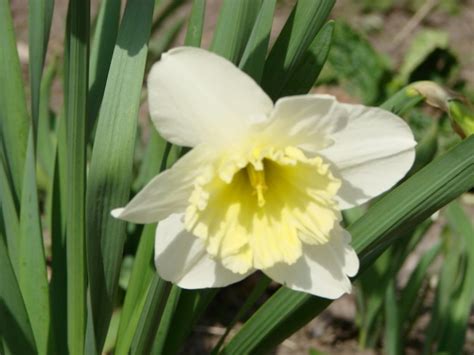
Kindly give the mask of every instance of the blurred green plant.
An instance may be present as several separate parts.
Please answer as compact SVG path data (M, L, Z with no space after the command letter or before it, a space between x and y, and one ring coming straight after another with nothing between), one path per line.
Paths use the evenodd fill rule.
M385 97L385 93L384 88L389 71L388 63L373 48L363 35L353 30L348 24L338 21L335 26L331 50L328 57L328 64L323 71L319 81L320 84L331 84L335 83L340 84L352 95L361 99L364 104L373 105L381 102Z

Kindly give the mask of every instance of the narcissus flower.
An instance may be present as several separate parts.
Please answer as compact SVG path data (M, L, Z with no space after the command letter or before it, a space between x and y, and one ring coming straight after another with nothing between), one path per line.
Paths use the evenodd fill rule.
M350 245L350 234L341 227L341 210L359 205L387 190L403 177L413 163L415 142L409 128L402 119L382 109L338 103L334 97L326 95L308 95L285 97L274 103L253 80L225 59L201 49L184 47L169 51L153 67L148 78L148 93L151 118L160 134L172 143L193 148L170 169L157 176L124 207L112 211L114 217L136 223L159 223L156 231L155 262L159 276L184 288L220 287L237 282L256 270L260 270L274 280L291 288L327 298L336 298L352 289L349 278L357 273L359 266L358 257Z

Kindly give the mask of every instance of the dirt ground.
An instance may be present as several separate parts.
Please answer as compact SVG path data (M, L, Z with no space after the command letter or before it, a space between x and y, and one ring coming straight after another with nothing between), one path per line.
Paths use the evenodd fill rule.
M370 24L379 29L370 33L368 39L378 51L387 55L395 64L399 64L414 35L424 28L429 27L445 30L449 35L449 45L460 62L460 77L465 80L470 91L474 91L474 0L463 0L459 14L449 16L445 13L432 9L423 15L407 11L403 6L396 6L385 14L361 12L355 2L348 0L338 0L332 14L333 18L347 21L356 28L365 28ZM357 330L354 322L356 307L353 295L347 295L334 302L317 318L281 344L273 353L281 355L292 354L307 354L311 348L330 354L383 354L381 343L377 350L369 351L359 349L357 341ZM194 332L184 351L187 354L202 354L209 351L225 330L221 317L230 319L245 297L253 281L249 280L221 292L211 309L222 309L217 313L209 311ZM12 0L11 4L18 41L18 48L26 79L28 63L28 0ZM48 53L48 61L55 56L62 57L67 0L56 0L55 10ZM209 0L207 5L206 22L202 46L207 47L212 39L212 35L221 1L217 0ZM272 39L276 36L282 27L294 1L284 0L278 2L275 18ZM424 318L409 339L406 354L419 354L416 344L423 335L423 330L430 318ZM59 110L62 104L62 90L60 80L54 84L52 109ZM470 331L466 340L466 353L474 354L474 314L470 321ZM179 10L179 17L189 12L190 6L186 5ZM345 92L336 90L334 94L339 95L342 102L346 96ZM176 40L176 45L181 45L185 34L181 33ZM92 0L92 14L96 13L98 1ZM416 254L410 262L416 264ZM435 238L437 233L433 232L431 238Z

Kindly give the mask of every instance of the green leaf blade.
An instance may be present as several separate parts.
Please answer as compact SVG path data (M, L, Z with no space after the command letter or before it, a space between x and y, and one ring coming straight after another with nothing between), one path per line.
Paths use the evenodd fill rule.
M65 92L66 125L67 145L67 175L68 187L67 226L67 277L68 349L72 355L82 355L84 351L84 346L86 319L86 289L85 218L86 159L86 130L89 51L90 1L72 0L69 4L66 35L65 74L66 79Z
M26 161L25 174L23 181L20 221L20 235L18 247L19 269L19 283L31 324L37 347L38 354L49 354L52 350L50 341L50 310L49 287L48 283L42 233L39 210L38 195L37 197L34 151L33 132L30 132Z
M54 4L54 0L30 0L28 13L29 21L29 67L30 75L31 97L31 106L33 129L35 133L34 137L34 141L36 141L37 130L39 117L40 101L40 92L43 68L50 31Z
M54 338L56 351L59 353L67 353L68 349L67 340L67 321L67 268L64 266L67 265L66 230L66 218L68 202L67 199L67 163L66 124L64 116L60 117L56 131L57 143L54 158L54 169L52 174L53 178L51 182L51 211L49 223L51 230L51 250L52 254L51 267L53 271L50 283L51 297L52 321Z
M140 238L140 241L134 262L122 310L117 338L117 342L115 350L117 354L127 354L132 343L133 337L137 328L139 317L142 312L145 302L148 287L154 275L155 271L152 264L156 224L151 224L145 226Z
M151 353L158 328L164 311L166 307L167 301L172 287L171 283L160 278L157 273L154 273L147 295L144 307L143 306L144 311L141 314L133 340L130 353L139 355Z
M112 313L113 302L117 289L125 235L125 222L113 219L109 211L123 205L128 201L132 175L132 167L141 90L148 48L147 44L150 33L154 0L129 2L126 9L121 23L104 93L104 97L99 115L90 167L87 194L87 244L91 302L94 330L88 328L88 338L95 338L96 348L100 353L104 342Z
M57 63L55 59L49 66L47 66L42 77L40 90L37 134L36 145L36 152L39 171L43 173L48 179L44 185L47 185L52 180L54 167L56 137L51 127L51 120L53 115L50 109L50 101L52 85L57 71ZM47 191L51 186L45 186Z
M259 9L261 5L261 0L224 0L221 8L210 50L226 58L235 63L237 63L242 55L245 47L246 41L252 30Z
M396 293L395 280L391 279L386 289L385 296L385 321L384 348L384 352L388 355L398 355L402 354L401 348L400 325L398 306L396 298Z
M404 323L413 319L413 305L417 303L417 299L422 288L422 284L427 276L427 272L429 267L441 251L441 244L438 243L430 249L422 256L415 269L410 275L407 283L400 294L399 311L400 322L403 326Z
M3 228L2 222L0 219L0 319L3 319L0 323L0 350L2 345L10 354L25 354L27 355L36 353L36 347L30 322L12 264L9 257L5 238L2 232Z
M458 202L453 202L447 207L446 212L449 225L453 228L453 230L462 241L463 245L463 253L462 258L465 264L460 273L462 277L460 285L456 289L452 290L452 294L449 300L449 310L450 310L444 331L438 341L437 352L462 353L465 342L467 330L469 326L469 317L474 301L474 228L471 217L463 210L462 205Z
M120 18L120 14L121 2L114 0L105 0L101 2L98 14L95 23L95 29L91 43L90 56L89 85L88 120L87 123L87 137L90 138L99 110L102 100L112 57L116 41Z
M27 143L29 128L29 119L26 102L25 94L23 89L24 85L22 78L20 63L17 51L12 18L8 0L0 0L0 43L2 43L2 49L0 55L0 148L3 152L4 157L7 164L7 174L14 187L14 194L15 204L18 205L21 197L21 187L23 176L23 171L25 164Z
M335 2L334 0L323 0L319 1L309 0L300 0L296 4L282 31L278 37L266 61L262 81L262 87L272 99L276 100L279 96L279 94L288 81L293 72L297 67L303 55L325 22Z
M206 3L205 0L194 0L193 3L185 39L185 43L187 46L200 47L201 43L203 28L205 11L205 7Z
M175 285L172 285L160 322L153 344L151 352L153 354L162 354L167 339L169 335L173 330L171 327L172 322L180 297L182 289Z
M257 17L253 28L239 64L240 69L241 69L253 78L256 82L260 82L263 72L272 26L274 13L276 4L276 0L264 0Z
M308 48L303 54L297 67L291 75L287 83L283 86L282 90L278 95L282 97L301 94L305 94L312 88L328 57L331 46L331 43L334 30L334 22L330 21L320 30Z
M7 175L5 165L3 159L0 159L0 203L3 220L6 238L6 244L8 248L9 256L12 265L15 271L18 271L19 266L18 243L18 237L20 234L20 230L19 217L16 210L13 187L10 186Z
M0 217L0 271L0 303L0 339L0 349L6 353L31 355L36 354L36 346L31 325L15 273L9 254L4 234L4 228L3 221ZM4 208L4 205L0 205L0 210Z

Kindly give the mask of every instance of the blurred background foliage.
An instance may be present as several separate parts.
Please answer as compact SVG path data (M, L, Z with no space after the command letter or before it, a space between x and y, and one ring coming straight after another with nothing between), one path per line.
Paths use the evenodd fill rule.
M455 354L474 352L474 232L473 227L474 205L472 193L467 193L414 228L392 245L369 267L363 270L356 284L355 295L346 296L335 302L317 318L281 344L275 351L279 354L342 354L346 353L429 354L437 352ZM339 0L330 16L334 19L320 31L319 46L332 40L327 61L312 91L333 93L342 101L362 103L373 106L386 105L389 99L414 82L428 80L456 93L455 97L465 103L466 115L471 115L474 98L474 2L470 0L365 0L357 1ZM192 334L184 345L184 353L208 353L228 332L232 336L257 308L276 292L277 286L257 275L225 289L193 294L173 288L163 315L164 324L152 345L155 352L173 353L187 334ZM52 253L51 230L52 201L51 194L60 125L58 117L63 116L62 99L65 91L61 79L66 69L62 63L67 1L56 0L50 40L41 87L41 103L39 107L37 178L45 239L46 257L50 266ZM126 292L133 280L134 267L149 256L153 243L153 226L128 225L117 293L113 303L113 313L104 348L105 353L139 346L131 337L126 344L116 336L127 334L125 318L138 326L146 321L125 313L125 304L140 301L141 308L146 304L147 283L153 281L153 271L144 265L139 285L133 284L144 296L127 301ZM416 94L417 102L398 112L410 125L419 144L413 173L460 142L462 137L454 133L449 110L441 110ZM170 166L184 151L180 148L169 145L151 128L144 103L140 110L137 141L134 154L132 191L136 192L160 170ZM153 13L146 71L168 48L184 44L192 1L180 0L157 1ZM244 40L240 48L226 49L217 37L211 37L216 26L226 27L232 24L219 22L220 14L233 11L230 2L207 1L201 46L234 53L234 61L245 55ZM28 35L26 2L12 0L11 5L17 39L17 46L25 80L28 72ZM272 46L296 1L278 0L270 40ZM267 83L277 98L282 92L297 93L299 88L291 85L276 87L269 72L252 72L261 77L263 87ZM92 1L93 33L98 33L107 2ZM265 27L265 18L256 18L258 12L249 8L250 24L243 29L231 27L246 39L255 22ZM179 320L186 316L191 303L197 324L191 332L191 324L178 331ZM117 30L107 33L102 47L110 59ZM347 225L357 221L368 206L347 211L345 218ZM101 99L91 108L89 128L93 133ZM101 98L105 87L105 77L98 88ZM26 98L32 98L31 88L26 86ZM117 23L122 6L115 8ZM92 148L89 144L86 153L91 158ZM241 62L241 66L251 72L252 68Z

